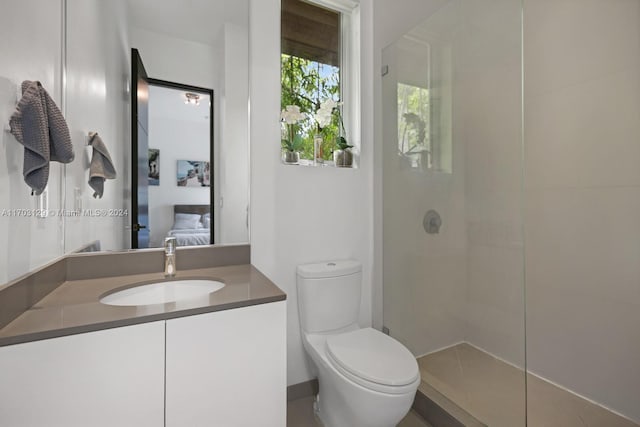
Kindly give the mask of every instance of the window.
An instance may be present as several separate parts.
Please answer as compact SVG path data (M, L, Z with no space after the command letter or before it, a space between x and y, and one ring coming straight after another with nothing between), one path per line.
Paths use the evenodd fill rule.
M283 124L283 151L294 149L300 154L301 164L314 164L314 157L317 163L330 163L337 139L343 135L352 146L354 137L351 133L354 127L350 120L355 103L349 102L345 90L348 79L344 62L350 62L347 46L350 38L346 29L352 17L351 12L355 4L345 5L346 9L339 11L322 5L323 1L281 0L281 110L286 110L288 106L294 106L301 114L295 124L289 125ZM314 118L323 103L329 100L336 102L341 115L334 114L332 122L319 124ZM286 142L293 143L295 138L295 147L286 147Z

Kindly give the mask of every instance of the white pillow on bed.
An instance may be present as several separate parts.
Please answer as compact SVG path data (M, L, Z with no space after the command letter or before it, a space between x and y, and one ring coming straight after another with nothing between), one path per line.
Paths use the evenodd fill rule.
M172 229L176 230L187 229L193 229L202 228L202 224L200 221L201 216L199 214L179 213L175 213L174 223Z
M210 225L211 218L209 213L202 215L202 221L203 227L208 229L211 228Z

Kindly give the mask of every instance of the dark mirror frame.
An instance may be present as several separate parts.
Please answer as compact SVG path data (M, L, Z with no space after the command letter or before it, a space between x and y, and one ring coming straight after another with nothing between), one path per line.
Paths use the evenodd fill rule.
M210 154L209 158L210 166L210 189L209 198L210 212L212 216L210 231L210 244L214 244L215 240L214 223L214 203L215 199L214 146L214 90L212 89L151 78L147 79L149 85L157 86L175 89L187 92L192 92L208 94L210 99L209 114L209 146ZM131 208L132 212L131 219L131 249L138 249L137 238L137 232L133 227L137 224L132 224L138 217L137 189L138 187L138 146L137 137L132 133L131 147L131 185L132 203ZM137 100L131 99L132 106L136 104ZM134 133L136 127L132 125L132 131Z

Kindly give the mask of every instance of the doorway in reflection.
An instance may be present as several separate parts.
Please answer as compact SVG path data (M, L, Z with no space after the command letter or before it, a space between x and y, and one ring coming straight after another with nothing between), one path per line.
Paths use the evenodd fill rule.
M137 150L131 157L137 159L137 164L146 166L146 172L134 176L146 175L146 179L139 179L137 184L138 194L146 191L146 197L139 197L134 214L138 214L138 223L144 220L139 213L147 211L148 247L162 247L165 237L176 237L179 246L204 245L214 243L213 223L217 220L212 208L213 192L213 148L214 144L213 123L213 90L153 79L149 79L148 102L148 145L134 144ZM138 248L143 243L144 239L138 239ZM147 206L141 206L145 201Z

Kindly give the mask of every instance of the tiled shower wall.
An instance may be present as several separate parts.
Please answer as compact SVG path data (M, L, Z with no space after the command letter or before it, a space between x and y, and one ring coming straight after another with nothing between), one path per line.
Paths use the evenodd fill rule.
M478 2L473 5L465 2L458 12L461 28L456 44L455 68L457 79L456 91L458 98L454 115L459 143L465 146L465 204L467 245L466 258L467 266L465 312L465 340L518 366L524 366L524 290L522 212L522 162L521 23L521 7L519 1L503 0ZM524 375L522 396L524 400Z
M528 369L640 422L640 328L640 95L640 2L633 0L531 0L525 2L524 16L526 205L526 269Z

